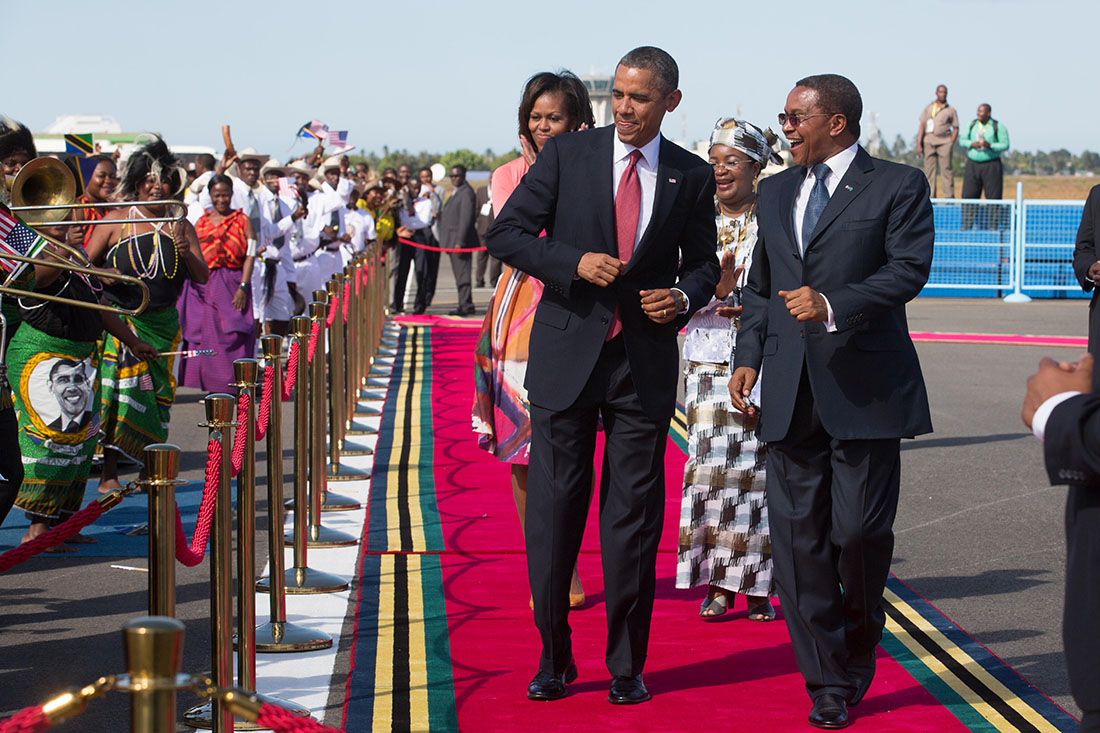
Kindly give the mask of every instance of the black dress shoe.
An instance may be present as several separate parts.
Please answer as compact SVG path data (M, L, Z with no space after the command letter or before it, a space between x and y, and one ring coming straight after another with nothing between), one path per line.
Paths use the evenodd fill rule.
M425 310L425 308L421 306L418 306L413 309L412 314L415 315L420 315L424 314Z
M876 657L873 650L870 655L858 660L854 659L849 661L848 670L856 689L848 698L848 705L854 707L860 703L869 689L876 670Z
M571 661L565 671L559 674L540 670L533 679L527 689L527 696L529 700L540 701L548 701L560 699L566 695L566 684L573 682L577 677L578 673L575 661Z
M651 696L643 683L641 674L632 677L620 676L614 676L608 696L609 703L620 705L637 704L650 700Z
M807 720L813 726L824 729L840 729L848 726L848 718L847 707L844 699L838 695L830 694L824 694L814 699L812 708Z

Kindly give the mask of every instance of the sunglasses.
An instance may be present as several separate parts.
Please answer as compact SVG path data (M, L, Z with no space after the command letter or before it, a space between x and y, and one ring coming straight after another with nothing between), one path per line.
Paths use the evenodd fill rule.
M806 114L806 115L794 113L789 115L785 113L779 113L777 116L778 121L781 126L785 126L789 122L791 126L797 128L804 121L816 117L830 117L835 113L824 113Z

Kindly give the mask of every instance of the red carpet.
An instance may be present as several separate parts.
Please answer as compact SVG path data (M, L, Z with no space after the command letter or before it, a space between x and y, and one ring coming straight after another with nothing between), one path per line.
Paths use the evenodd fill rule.
M690 730L710 727L773 730L810 729L806 721L809 706L782 618L770 624L748 622L741 598L735 611L713 622L703 622L696 616L703 589L678 590L673 587L683 454L670 439L666 458L668 494L658 570L658 588L645 679L654 699L636 707L613 707L605 701L610 679L603 662L605 633L597 524L591 511L579 568L588 599L586 607L571 614L574 650L581 675L565 700L538 704L525 699L525 687L536 671L540 644L529 612L525 554L510 487L509 469L478 449L470 427L472 351L477 331L464 328L432 328L432 410L434 414L434 475L445 548L441 561L459 727L463 730ZM881 649L878 673L868 698L852 712L855 726L865 730L924 731L967 730L955 716Z

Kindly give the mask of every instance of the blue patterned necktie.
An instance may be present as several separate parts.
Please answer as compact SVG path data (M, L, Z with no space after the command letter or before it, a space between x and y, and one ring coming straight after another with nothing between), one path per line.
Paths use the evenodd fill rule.
M830 172L829 166L824 163L818 163L812 169L815 179L807 204L802 225L801 253L804 254L806 248L809 244L813 233L819 220L829 201L830 195L825 181Z

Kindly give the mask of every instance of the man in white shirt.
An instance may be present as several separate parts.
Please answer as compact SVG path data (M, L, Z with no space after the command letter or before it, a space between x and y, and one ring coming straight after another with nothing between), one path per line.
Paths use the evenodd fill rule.
M399 225L398 236L418 244L429 245L428 233L430 232L432 203L429 193L424 192L420 180L410 178L406 183L406 190L411 204L411 208L400 208L399 213ZM407 285L410 278L410 265L417 259L416 255L420 250L412 245L400 243L396 247L397 263L393 294L390 309L391 313L402 313L405 307ZM415 272L417 291L414 310L423 313L426 304L422 306L421 287L422 273L418 267Z
M290 235L296 224L304 218L306 213L297 200L279 196L278 182L280 177L287 177L291 172L272 159L262 167L262 179L265 190L270 194L260 206L261 211L258 254L261 264L253 269L252 283L254 316L262 325L264 334L288 335L290 318L294 315L294 300L297 278L290 246Z

